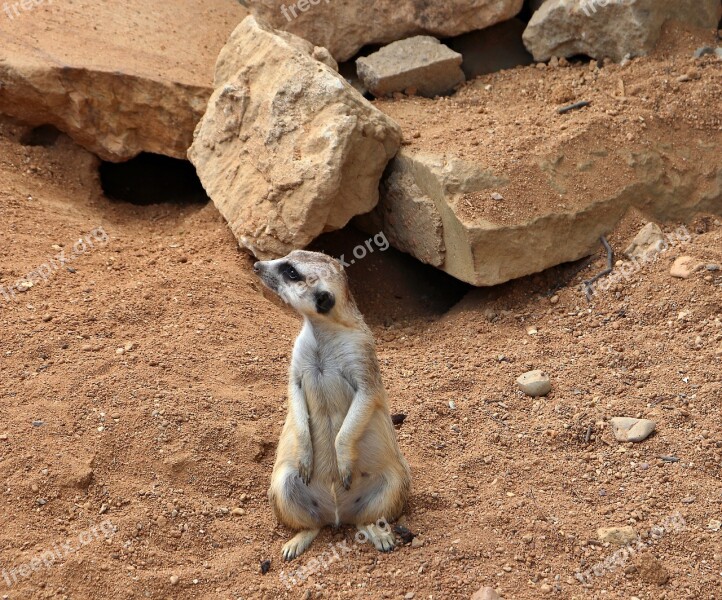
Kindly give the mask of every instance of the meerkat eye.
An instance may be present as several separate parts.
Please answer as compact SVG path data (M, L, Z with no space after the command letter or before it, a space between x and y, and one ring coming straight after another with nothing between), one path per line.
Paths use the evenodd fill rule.
M285 265L283 269L282 268L282 273L288 280L296 282L302 280L301 276L295 268L291 265Z

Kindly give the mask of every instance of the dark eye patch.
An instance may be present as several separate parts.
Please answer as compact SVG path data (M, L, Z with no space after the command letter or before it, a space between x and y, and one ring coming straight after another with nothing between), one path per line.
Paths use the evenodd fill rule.
M294 282L303 280L303 278L299 272L289 263L282 263L279 267L279 271L285 280Z

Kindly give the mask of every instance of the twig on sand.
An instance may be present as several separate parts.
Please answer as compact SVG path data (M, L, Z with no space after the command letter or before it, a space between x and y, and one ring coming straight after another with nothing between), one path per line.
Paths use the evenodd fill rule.
M561 115L571 111L585 107L590 105L592 103L589 101L581 101L567 106L561 107L557 109L557 113Z
M590 279L583 282L585 293L588 301L591 301L593 293L592 284L598 280L612 272L614 263L614 254L613 250L604 236L603 235L600 239L607 252L607 267L606 269Z

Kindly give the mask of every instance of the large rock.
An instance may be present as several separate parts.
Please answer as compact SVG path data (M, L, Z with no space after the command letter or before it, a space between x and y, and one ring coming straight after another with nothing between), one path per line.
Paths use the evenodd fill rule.
M249 17L238 26L219 56L216 71L216 89L198 126L189 155L207 192L230 225L239 242L260 258L284 255L294 248L303 248L321 233L343 228L353 216L370 211L377 204L379 181L388 162L398 150L401 136L399 126L369 103L337 73L327 52L291 34L277 32Z
M547 0L533 15L523 36L525 44L537 61L548 61L552 56L565 57L582 54L598 59L609 58L619 62L626 56L638 56L646 54L653 49L660 36L664 23L670 19L699 27L715 29L722 14L722 6L718 0Z
M608 234L631 208L639 207L661 220L684 219L697 212L722 212L722 168L718 169L716 189L708 191L700 173L693 170L677 173L672 181L665 179L667 147L663 148L642 150L633 157L616 156L620 165L630 159L636 170L634 183L611 186L603 197L589 199L572 210L551 210L543 214L501 223L474 216L466 208L465 198L482 198L486 203L497 202L494 190L504 187L509 181L503 174L497 174L457 158L404 148L393 160L382 183L382 197L374 211L357 219L360 227L370 232L384 231L391 245L468 283L479 286L495 285L589 255L599 246L600 236ZM546 177L544 162L540 161L539 178Z
M104 0L76 0L72 2L7 2L8 12L0 13L0 111L34 125L51 124L73 137L78 143L106 160L123 161L145 151L184 159L196 124L202 115L212 90L213 65L218 52L235 26L248 12L239 4L225 0L178 0L170 3L135 0L108 2Z
M374 95L378 97L409 90L422 96L433 97L449 93L465 81L464 73L461 69L462 55L450 49L431 36L415 36L388 45L368 56L360 58L356 61L359 78L364 86Z
M247 4L250 11L276 27L296 34L319 46L326 47L338 61L344 61L352 57L362 47L369 44L384 44L418 34L428 34L437 37L449 37L477 29L481 29L513 17L521 10L524 0L446 0L442 2L431 2L425 0L307 0L248 0Z

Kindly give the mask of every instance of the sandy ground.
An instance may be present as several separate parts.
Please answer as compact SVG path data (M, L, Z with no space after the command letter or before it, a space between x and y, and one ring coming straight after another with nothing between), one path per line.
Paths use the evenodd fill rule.
M210 598L229 599L322 598L467 599L482 585L494 586L504 598L722 599L722 521L722 421L722 271L701 270L685 281L670 277L673 259L687 253L710 265L722 265L722 223L711 216L686 224L689 241L676 243L654 263L633 270L587 302L578 284L604 268L604 255L488 290L468 290L390 250L375 253L349 269L358 300L373 329L392 412L408 415L397 435L413 471L414 487L404 523L418 538L387 556L354 541L353 529L325 530L306 554L287 566L280 559L281 546L292 534L274 521L265 496L285 409L286 370L299 319L264 293L222 219L211 204L136 206L106 199L99 184L97 160L62 136L47 146L28 146L25 127L0 119L0 598ZM607 422L613 416L644 416L657 421L657 433L639 445L616 443ZM641 537L619 564L609 567L617 548L597 542L597 527L630 525ZM515 377L536 367L550 373L554 389L546 398L532 399L517 391ZM632 214L610 238L619 253L645 221ZM346 231L318 244L348 254L364 235ZM9 289L40 268L47 276L23 292ZM583 586L574 576L596 567Z

